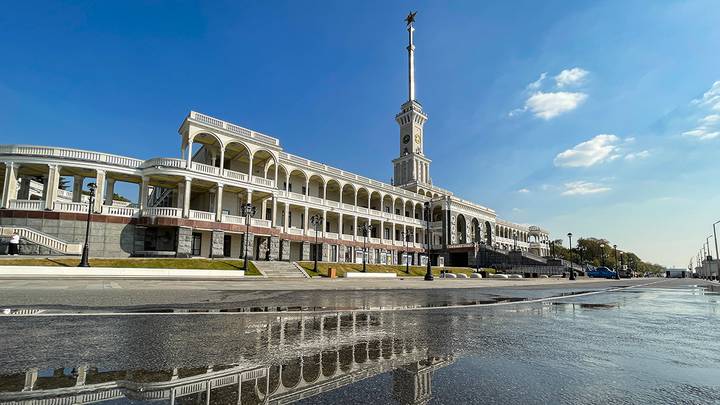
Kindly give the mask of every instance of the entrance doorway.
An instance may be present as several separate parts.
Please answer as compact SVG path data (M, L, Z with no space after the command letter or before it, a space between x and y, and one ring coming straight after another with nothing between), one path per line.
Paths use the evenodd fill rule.
M201 233L192 232L191 255L194 256L201 256L202 234Z
M231 235L224 235L223 252L223 256L226 257L230 257L231 255L231 239L232 241Z

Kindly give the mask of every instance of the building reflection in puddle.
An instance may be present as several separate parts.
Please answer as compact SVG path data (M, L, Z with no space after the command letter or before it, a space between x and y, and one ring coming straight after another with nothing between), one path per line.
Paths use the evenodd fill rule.
M228 404L288 403L320 394L384 373L392 372L393 395L400 403L424 403L431 398L432 373L437 369L453 362L453 354L444 350L433 351L417 337L426 325L395 325L395 313L364 313L352 312L321 315L246 316L243 320L243 339L232 343L244 345L242 358L234 364L195 365L162 370L144 369L112 370L93 364L51 369L30 368L23 373L0 375L0 403L21 404L76 404L133 401L158 401L173 404Z

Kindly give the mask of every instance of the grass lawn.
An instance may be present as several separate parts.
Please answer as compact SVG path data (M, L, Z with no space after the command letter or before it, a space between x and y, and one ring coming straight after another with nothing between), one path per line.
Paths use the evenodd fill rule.
M362 264L348 263L326 263L318 262L318 272L313 272L313 262L304 261L297 264L303 267L310 276L315 276L328 277L328 268L335 268L338 277L344 277L346 272L358 271L362 271ZM383 272L396 273L399 277L416 276L424 276L426 273L426 267L422 266L409 266L410 273L406 274L406 266L402 265L390 265L368 264L366 266L368 272ZM432 267L433 275L439 276L441 270L445 270L452 273L457 274L461 273L468 274L474 272L474 268L460 267L449 267ZM483 268L482 270L495 273L494 269Z
M165 258L126 258L112 259L92 258L89 260L91 267L128 268L162 268L185 269L218 270L238 270L242 269L243 261L238 259L207 259L193 258L187 259ZM44 266L75 267L79 263L80 259L75 257L21 258L14 258L0 258L0 266ZM246 275L261 275L255 267L250 261Z

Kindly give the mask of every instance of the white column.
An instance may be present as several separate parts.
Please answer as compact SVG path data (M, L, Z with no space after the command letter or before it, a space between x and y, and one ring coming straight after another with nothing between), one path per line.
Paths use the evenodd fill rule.
M252 177L253 173L252 169L253 165L253 158L252 154L249 153L249 157L248 174L248 182L251 182L252 184Z
M186 176L183 190L184 194L183 198L182 215L185 219L189 217L190 204L191 194L191 185L192 179Z
M186 165L187 169L191 169L192 155L192 150L193 138L191 137L188 138L187 155L187 163Z
M384 222L381 218L380 220L379 238L381 244L384 244Z
M107 181L107 188L106 192L105 205L111 206L113 204L114 188L115 183L116 179L108 178Z
M305 232L304 232L306 235L309 228L308 229L309 217L308 219L309 213L309 209L306 205L304 208L304 217L303 228Z
M58 192L59 181L60 175L59 170L59 166L55 165L48 165L48 175L46 179L45 204L45 209L50 210L54 209L54 203L56 199Z
M0 205L3 208L9 208L9 201L17 199L17 177L18 165L12 162L5 162L5 175L3 187L2 201Z
M177 191L175 194L177 195L176 200L176 208L183 208L184 202L184 197L185 183L184 181L177 184Z
M343 214L341 211L339 214L339 219L338 234L340 235L340 239L342 240L343 230Z
M220 146L220 158L219 171L221 176L225 175L224 174L224 151L225 153L224 147Z
M271 226L274 227L276 226L277 218L277 201L275 196L274 193L272 197L271 216Z
M72 201L75 202L81 202L82 198L82 192L81 194L84 177L77 175L76 175L74 176L73 177L73 184Z
M290 226L289 222L290 204L286 202L284 205L285 210L284 211L284 232L287 233Z
M224 186L222 184L218 184L216 190L215 196L216 196L215 206L216 210L215 214L216 218L215 218L217 222L221 222L222 220L222 210L223 190Z
M266 220L268 219L267 216L267 200L266 198L262 200L261 205L261 212L259 217Z
M353 218L354 223L353 232L353 240L355 240L358 234L358 225L357 218L359 218L355 215ZM353 260L354 262L354 259Z
M142 181L139 188L138 202L138 206L141 210L142 209L146 208L147 204L147 200L149 183L149 178L147 177L142 177Z
M102 213L102 206L105 199L105 184L106 174L104 170L96 170L96 187L94 203L93 211L97 213Z

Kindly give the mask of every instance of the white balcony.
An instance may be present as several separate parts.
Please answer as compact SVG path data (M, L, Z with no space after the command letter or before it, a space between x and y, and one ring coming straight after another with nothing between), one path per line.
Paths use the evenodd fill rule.
M369 209L364 207L358 207L360 206L356 207L355 208L356 212L368 214L369 213Z
M142 215L146 217L161 217L180 218L182 215L182 209L173 207L151 207L143 209Z
M251 226L259 227L270 228L272 224L270 220L267 220L255 218L251 218Z
M351 235L344 234L340 235L341 240L348 241L352 241L354 240L354 236L352 235Z
M40 211L44 209L44 201L40 200L11 200L9 203L9 208L12 209L21 210Z
M224 176L231 179L243 182L247 182L247 175L244 173L226 169L224 169Z
M325 204L331 207L338 208L340 207L340 203L336 201L329 200L325 200Z
M215 214L211 212L193 210L189 210L189 217L190 219L206 221L214 221L215 219Z
M321 198L313 196L307 196L307 200L310 202L316 203L319 204L323 204L324 200Z
M325 232L325 233L324 237L328 239L338 239L339 235L337 233L329 232Z
M54 209L55 211L75 213L88 213L88 203L62 202L56 201L54 204Z
M299 228L298 228L291 227L287 229L287 233L293 235L298 235L302 236L304 234L304 230Z
M370 243L379 244L380 244L380 240L379 238L375 238L372 237L368 238Z
M255 184L264 186L273 188L275 183L273 179L268 179L257 176L252 176L253 182Z
M294 200L301 201L305 201L306 197L305 195L293 192L288 192L288 197Z
M134 217L138 215L139 209L131 207L127 207L113 206L103 205L102 213L106 215L128 217Z
M197 162L192 162L191 169L194 171L207 174L215 175L219 175L219 168L214 166L209 165Z
M342 203L342 208L351 211L355 211L355 206L351 204Z
M223 223L227 223L241 225L245 225L245 218L240 216L236 216L228 214L223 214L222 217L222 221Z
M144 161L141 166L141 167L145 168L150 167L166 167L182 169L186 168L186 161L182 159L170 158L154 158Z

